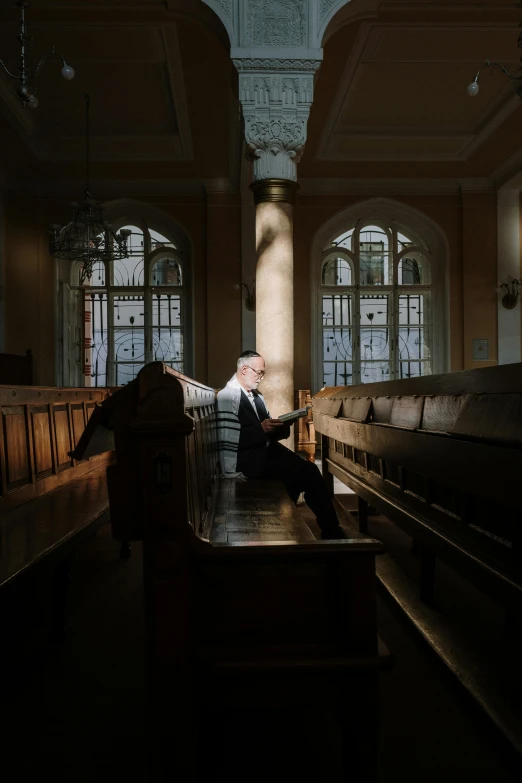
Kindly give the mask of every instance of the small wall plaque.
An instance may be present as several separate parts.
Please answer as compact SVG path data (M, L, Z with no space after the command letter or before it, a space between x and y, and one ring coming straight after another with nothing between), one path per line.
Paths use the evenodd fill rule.
M489 359L489 343L488 339L478 338L473 338L473 361L483 361Z

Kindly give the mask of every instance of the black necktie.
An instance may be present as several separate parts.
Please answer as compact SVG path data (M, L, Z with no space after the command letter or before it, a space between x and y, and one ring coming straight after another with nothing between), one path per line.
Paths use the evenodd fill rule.
M268 418L268 414L264 404L262 400L260 399L259 395L254 393L254 402L257 412L259 419L261 422Z

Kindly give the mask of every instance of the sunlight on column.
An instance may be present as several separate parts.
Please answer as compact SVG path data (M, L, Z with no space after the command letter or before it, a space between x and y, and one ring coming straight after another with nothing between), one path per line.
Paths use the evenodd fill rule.
M256 209L256 238L257 260L256 285L256 350L265 358L267 374L262 386L272 418L294 409L294 387L293 374L294 352L293 315L293 206L283 202L261 202Z

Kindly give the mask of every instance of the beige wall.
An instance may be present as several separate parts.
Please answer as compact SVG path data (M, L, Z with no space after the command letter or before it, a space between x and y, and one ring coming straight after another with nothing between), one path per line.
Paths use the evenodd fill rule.
M494 193L480 194L463 194L459 196L399 196L396 200L420 212L437 224L446 237L448 249L448 322L450 353L450 371L496 364L497 338L496 254L496 202ZM362 200L356 196L300 196L297 203L295 225L295 329L296 339L295 362L295 388L309 388L311 376L311 303L310 256L313 239L320 228L335 215ZM490 362L472 362L472 341L474 337L487 338L490 342Z
M232 373L241 345L241 291L234 287L241 282L241 217L239 196L214 194L186 196L166 196L149 201L183 228L191 242L193 274L195 378L220 387ZM449 290L450 368L454 370L485 365L472 361L472 338L489 338L491 363L496 361L497 332L496 259L496 210L495 193L457 195L401 197L396 200L421 212L437 224L446 236L449 252ZM5 351L21 354L31 347L35 357L37 383L53 385L55 380L54 287L54 262L47 252L48 225L68 221L71 209L64 200L11 198L5 202ZM310 250L317 231L333 216L361 199L355 196L299 196L295 213L295 388L311 388L311 333Z
M206 321L208 325L208 375L207 382L214 387L223 387L234 372L237 359L241 352L241 303L242 289L236 287L241 281L241 208L239 195L214 194L207 197L207 316Z
M462 278L464 290L462 298L463 312L463 368L493 365L497 363L498 336L497 327L498 297L495 290L497 286L497 206L495 193L475 194L469 193L462 196ZM489 339L489 362L474 362L472 358L473 337Z

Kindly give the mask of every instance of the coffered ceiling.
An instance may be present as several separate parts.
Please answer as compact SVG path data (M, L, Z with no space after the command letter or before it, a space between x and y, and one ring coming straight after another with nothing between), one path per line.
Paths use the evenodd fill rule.
M218 19L201 0L35 0L28 13L35 42L29 55L34 62L54 45L77 70L73 82L61 80L59 64L47 63L38 78L39 108L34 112L20 107L7 78L0 77L0 168L6 181L19 187L37 182L51 188L82 177L84 153L84 93L91 95L92 175L97 182L140 182L149 189L237 188L241 148L240 114L237 96L237 76L229 58L227 37ZM498 70L482 71L479 96L470 100L465 89L485 59L499 60L516 73L520 54L517 44L519 12L511 0L353 0L334 18L325 36L324 60L317 76L306 150L298 170L303 183L337 183L341 180L404 179L505 180L522 170L521 144L522 106L510 81ZM19 52L17 36L18 12L14 0L0 0L0 57L17 64Z

